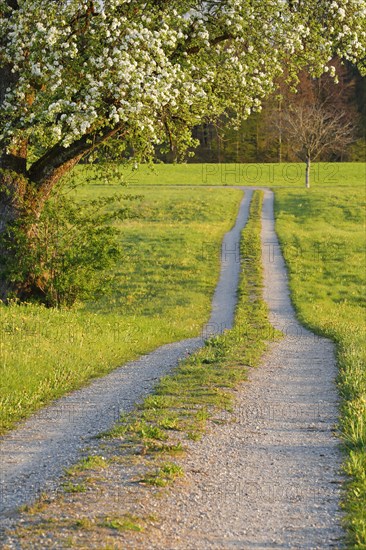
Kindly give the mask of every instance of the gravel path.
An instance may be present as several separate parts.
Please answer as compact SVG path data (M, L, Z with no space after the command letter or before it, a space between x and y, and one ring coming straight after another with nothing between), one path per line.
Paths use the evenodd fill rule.
M0 452L1 469L0 476L0 511L4 519L13 517L16 506L32 502L43 491L54 490L64 469L77 461L83 448L99 433L111 427L119 417L121 412L129 412L135 403L140 401L152 390L158 379L176 367L179 361L203 345L204 340L209 334L219 333L232 326L240 267L238 249L240 234L247 221L252 190L245 190L244 198L241 203L235 227L225 236L222 247L221 274L213 300L211 318L200 337L166 345L136 361L128 363L102 378L94 381L87 387L63 397L34 415L15 430L1 439Z
M266 190L263 214L263 258L265 269L265 298L270 307L271 322L286 334L285 338L271 345L261 367L250 371L249 379L238 392L236 410L236 422L212 427L209 434L199 442L192 445L189 454L182 462L186 475L186 480L170 490L166 497L158 500L148 496L144 512L156 512L161 519L159 530L154 532L154 536L133 548L202 550L213 549L274 549L278 548L305 549L341 548L342 544L341 514L339 510L341 454L333 431L337 418L337 395L334 381L336 370L333 344L329 340L315 336L297 322L290 300L285 267L274 229L272 192Z

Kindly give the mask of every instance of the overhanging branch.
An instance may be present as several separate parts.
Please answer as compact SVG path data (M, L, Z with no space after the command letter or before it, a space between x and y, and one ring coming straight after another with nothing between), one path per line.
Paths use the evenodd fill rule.
M8 6L14 10L20 9L19 8L19 6L17 0L7 0L6 3Z
M35 185L37 192L37 202L39 207L47 199L52 189L62 176L72 168L88 153L92 151L102 143L115 135L123 129L122 124L112 128L107 126L95 134L91 134L83 136L68 147L57 144L48 151L30 167L27 173L28 179Z
M192 54L200 53L198 52L204 48L200 45L188 47L185 48L184 46L187 46L187 42L184 44L180 44L175 51L172 56L173 61L179 57L179 55L185 52L189 55L194 55ZM225 41L229 40L234 39L234 36L229 33L225 33L210 40L210 46L214 46Z

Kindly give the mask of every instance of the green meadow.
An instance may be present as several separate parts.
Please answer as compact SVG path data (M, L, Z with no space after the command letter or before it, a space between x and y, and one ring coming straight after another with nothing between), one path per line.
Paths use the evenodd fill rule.
M206 185L210 186L233 185L278 187L286 186L297 187L304 187L305 175L305 164L297 163L267 164L252 163L248 164L171 164L140 165L136 170L128 166L116 168L116 174L112 176L107 175L102 179L93 166L81 165L76 169L76 176L79 181L83 181L86 177L95 179L96 183L118 183L122 180L132 186L149 185L158 186L175 185L179 186ZM311 185L325 187L359 185L366 182L366 163L314 163L311 168Z

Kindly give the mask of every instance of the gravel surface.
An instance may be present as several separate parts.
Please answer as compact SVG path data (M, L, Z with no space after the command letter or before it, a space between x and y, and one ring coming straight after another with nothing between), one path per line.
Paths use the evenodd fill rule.
M285 266L274 229L272 192L266 190L263 214L263 258L265 269L265 299L269 305L271 322L286 334L285 338L271 345L260 368L250 370L248 383L243 384L237 395L235 421L217 425L212 424L210 432L199 442L191 445L189 455L180 461L186 473L186 480L173 487L162 500L150 496L144 504L145 512L156 512L161 520L154 534L127 548L204 550L211 549L274 549L278 548L307 549L341 548L342 544L341 514L339 508L341 455L334 432L338 412L337 394L334 382L336 369L333 343L328 340L314 335L297 322L290 300Z
M113 426L121 412L128 412L151 391L158 379L176 367L179 361L203 345L204 340L208 335L219 333L232 326L236 300L236 293L240 269L239 248L240 234L247 220L252 190L245 190L235 227L225 236L222 247L222 261L221 274L213 300L212 314L200 337L165 345L153 352L119 368L103 378L93 381L89 386L65 396L39 412L1 439L0 452L1 468L0 483L0 510L3 517L3 527L12 518L17 507L23 504L30 503L42 492L55 490L60 476L65 468L78 461L82 451L95 436Z

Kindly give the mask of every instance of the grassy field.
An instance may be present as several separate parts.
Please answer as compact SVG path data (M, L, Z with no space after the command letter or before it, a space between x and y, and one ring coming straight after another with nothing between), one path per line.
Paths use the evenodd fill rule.
M349 475L344 496L344 505L346 513L346 525L349 537L349 548L366 548L366 334L365 301L366 268L365 257L365 189L362 179L359 186L351 186L347 189L333 188L305 190L277 190L275 194L277 228L290 274L292 298L301 321L315 331L331 338L337 343L339 372L338 383L342 400L341 417L341 427L345 453L344 469Z
M112 296L97 303L84 304L73 310L53 310L33 305L8 307L0 306L0 326L1 401L0 428L2 433L11 428L14 424L51 400L86 383L90 379L104 374L123 363L168 342L198 335L209 314L211 298L219 274L220 248L223 235L234 222L242 192L233 190L189 189L165 189L139 188L138 193L143 196L139 209L141 217L123 222L121 226L121 240L124 252L123 261L118 267L116 288ZM115 186L89 185L78 190L80 200L115 192Z
M122 167L116 170L117 176L106 176L107 183L119 183L122 179L127 183L133 185L177 185L181 186L202 185L245 185L279 187L283 186L300 187L304 186L305 176L305 164L296 163L268 164L254 164L187 164L169 165L159 164L152 167L145 165L140 166L134 171L129 167ZM315 187L319 185L323 187L344 186L352 186L366 181L366 163L313 163L311 170L311 185ZM92 166L78 166L76 173L79 180L83 180L86 176L95 177L99 184L103 181Z

